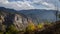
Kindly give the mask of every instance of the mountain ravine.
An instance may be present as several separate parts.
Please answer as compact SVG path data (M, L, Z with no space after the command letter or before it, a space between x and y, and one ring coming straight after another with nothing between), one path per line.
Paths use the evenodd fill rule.
M6 31L4 30L10 26L10 25L14 25L18 30L22 30L26 27L27 27L28 24L30 19L25 16L21 14L14 13L10 13L2 10L2 12L0 9L0 30L2 31Z

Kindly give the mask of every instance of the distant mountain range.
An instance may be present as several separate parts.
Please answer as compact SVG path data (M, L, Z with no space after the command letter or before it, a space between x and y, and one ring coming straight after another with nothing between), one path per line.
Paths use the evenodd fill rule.
M56 10L50 10L40 9L36 9L24 10L17 11L13 9L3 8L5 7L0 7L0 10L8 11L12 13L24 14L25 16L32 19L32 21L36 23L37 22L42 22L47 21L52 22L56 21ZM59 19L59 18L58 17L58 19Z
M25 15L29 17L31 17L34 22L43 22L47 21L52 22L56 21L56 10L50 10L38 9L33 9L29 10L22 10L18 12L25 14L23 15ZM57 19L59 20L58 16ZM58 13L60 13L59 11Z

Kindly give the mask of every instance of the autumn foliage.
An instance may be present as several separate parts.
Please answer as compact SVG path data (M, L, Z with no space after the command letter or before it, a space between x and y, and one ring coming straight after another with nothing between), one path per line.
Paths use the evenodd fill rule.
M32 22L29 22L27 28L26 26L25 30L21 31L18 31L14 25L10 25L7 29L6 32L4 32L0 31L0 34L5 34L3 33L8 34L60 34L60 21L57 21L57 24L56 22L54 23L40 23L36 25Z

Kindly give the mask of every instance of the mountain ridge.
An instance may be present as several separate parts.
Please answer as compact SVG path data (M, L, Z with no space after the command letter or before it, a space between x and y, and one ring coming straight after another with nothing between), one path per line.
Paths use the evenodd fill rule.
M31 18L32 20L37 20L38 19L39 20L38 23L39 21L45 21L45 20L48 20L49 21L48 19L50 18L50 19L52 19L52 21L56 21L56 15L55 15L56 14L56 10L45 10L45 9L29 9L29 10L19 10L19 11L17 11L13 9L8 9L8 8L0 7L0 10L4 10L4 9L12 13L18 13L18 14L22 14L25 17ZM43 20L40 20L40 16L41 16L41 18L43 18ZM49 17L49 15L51 16ZM47 15L48 17L46 17ZM50 18L52 16L52 18ZM1 9L1 8L3 8ZM51 15L50 14L51 14ZM53 19L54 18L54 19Z
M56 10L40 10L40 9L32 9L32 10L22 10L19 12L22 13L32 18L31 18L36 20L36 19L39 19L41 15L41 18L44 18L44 19L41 21L48 20L49 18L55 21L56 21L56 15L55 14L56 14ZM52 16L52 18L50 18ZM36 17L36 19L34 17ZM46 16L47 16L47 17ZM50 17L49 17L50 16ZM46 18L46 19L45 18ZM54 18L54 19L53 19ZM39 20L40 21L40 20Z
M24 14L20 13L15 12L17 13L15 13L11 11L12 12L8 11L11 9L5 9L5 8L1 10L0 8L0 27L1 25L0 30L2 30L6 31L4 29L7 28L11 25L13 25L19 30L26 28L29 22L28 23L29 19L30 18L27 18ZM2 27L3 27L4 24L5 26L3 30Z

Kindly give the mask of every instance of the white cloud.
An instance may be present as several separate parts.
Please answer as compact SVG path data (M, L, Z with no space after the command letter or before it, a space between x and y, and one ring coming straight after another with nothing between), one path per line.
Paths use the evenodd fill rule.
M27 2L23 2L19 1L10 2L7 0L1 0L0 2L0 6L7 7L5 8L10 8L18 10L27 9L33 9L34 7L28 3Z
M55 5L50 3L44 2L42 4L51 9L55 9Z
M56 10L57 7L60 8L59 4L60 6L59 2L60 3L58 0L36 0L35 3L40 4L41 6L41 4L47 8L43 8L43 9L47 9ZM56 6L57 5L59 6Z
M9 2L8 0L0 0L0 6L6 7L7 8L15 9L15 10L23 10L23 9L37 9L40 8L41 6L38 6L38 5L37 6L34 6L34 5L30 5L36 3L40 5L43 5L43 8L45 6L46 8L43 9L53 9L53 10L55 9L55 5L53 3L49 2L50 0L47 2L45 0L31 0L31 1L29 0L29 1L25 0L24 1L13 1L13 2ZM39 7L37 8L37 6Z

